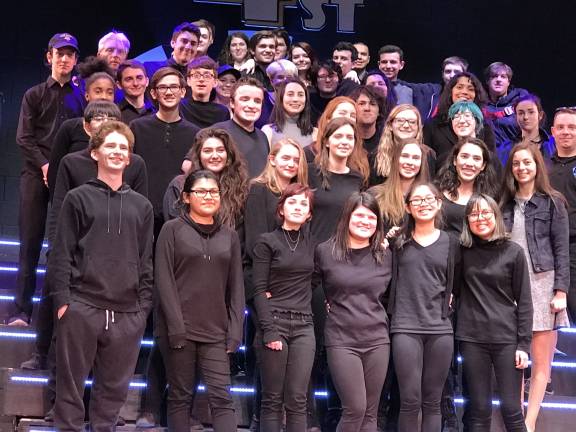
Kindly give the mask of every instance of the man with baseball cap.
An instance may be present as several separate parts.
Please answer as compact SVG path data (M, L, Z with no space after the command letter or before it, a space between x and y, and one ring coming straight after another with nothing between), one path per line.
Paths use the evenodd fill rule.
M43 241L48 201L47 175L52 141L62 122L68 119L82 116L84 106L86 102L78 85L72 81L72 73L78 59L79 49L77 39L69 33L57 33L49 41L46 56L47 62L51 69L51 74L47 80L27 90L23 98L17 131L16 139L22 153L23 163L19 188L20 203L19 210L19 229L20 241L19 268L14 309L8 321L9 325L28 325L32 311L32 299L36 286L36 270Z

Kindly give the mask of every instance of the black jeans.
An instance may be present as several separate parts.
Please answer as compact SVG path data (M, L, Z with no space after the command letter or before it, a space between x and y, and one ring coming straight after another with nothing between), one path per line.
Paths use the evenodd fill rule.
M304 316L297 314L273 312L275 324L283 346L281 351L272 350L264 346L260 332L256 337L255 344L259 361L262 383L262 394L260 420L260 427L262 431L271 432L280 432L282 427L283 408L286 412L286 432L304 432L306 428L307 391L316 348L312 316Z
M466 379L469 396L467 416L467 432L484 432L490 430L492 411L492 368L496 377L500 402L500 409L507 431L526 431L520 399L523 371L515 368L515 353L518 346L507 344L486 344L460 341L459 346L463 361L463 373Z
M441 430L441 415L440 404L443 388L447 378L452 358L454 342L452 334L417 334L397 333L392 335L392 353L400 390L401 405L399 419L399 432L410 432L419 430L419 414L422 409L421 432L436 432Z
M567 300L567 307L569 315L572 323L576 322L576 243L570 243L570 284Z
M342 404L342 416L337 428L337 432L354 432L361 431L372 432L377 429L377 414L379 402L387 371L390 351L390 344L364 348L338 347L327 347L328 364L332 378Z
M236 432L237 426L233 401L229 389L231 384L229 360L224 341L217 343L203 343L188 340L182 349L170 349L166 337L159 337L157 341L163 356L168 384L167 406L168 428L170 432L188 432L190 428L190 416L191 406L197 381L197 370L200 372L208 395L208 399L212 417L214 432Z

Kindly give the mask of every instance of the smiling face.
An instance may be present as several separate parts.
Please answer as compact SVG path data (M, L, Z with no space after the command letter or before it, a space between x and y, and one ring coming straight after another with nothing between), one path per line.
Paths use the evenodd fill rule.
M98 78L92 82L90 86L86 89L85 96L86 100L89 102L97 100L104 100L112 102L114 101L114 85L111 79L105 78Z
M206 139L202 145L200 153L200 163L203 168L209 170L218 175L226 167L227 161L227 152L224 143L219 138L211 137Z
M173 50L173 54L174 61L180 65L184 66L188 64L191 59L195 57L198 45L198 39L197 35L190 32L184 31L179 34L176 38L171 41L171 46Z
M209 29L203 26L199 26L200 34L200 39L198 43L197 50L195 56L206 55L209 48L213 42L213 37Z
M489 240L492 236L496 227L496 222L493 209L490 206L484 199L480 199L477 204L467 216L470 230L473 234L483 240Z
M130 152L128 139L121 133L114 131L106 136L103 142L98 148L91 150L91 157L98 163L98 172L114 173L117 174L122 172L130 162Z
M413 110L410 109L399 112L391 122L392 130L393 135L398 139L408 139L415 138L418 132L419 123L418 120L418 116Z
M286 85L283 98L283 106L284 110L288 116L295 117L299 115L304 109L306 102L306 96L305 89L301 85L297 83L291 82Z
M399 169L400 177L405 180L411 180L415 178L420 171L422 160L422 149L417 143L407 143L402 148L399 159Z
M385 98L387 97L388 89L385 81L383 77L377 74L372 74L374 75L369 75L366 80L366 84L367 86L371 86L377 89L382 93Z
M474 115L469 111L462 112L456 113L451 121L452 128L457 137L461 138L470 137L475 137L475 132L477 124Z
M336 91L338 87L339 82L339 78L337 73L333 71L330 71L324 68L320 68L317 75L317 85L319 93L325 95L333 95Z
M276 42L275 38L264 38L259 40L252 52L253 57L256 62L264 65L268 65L274 61L274 57L276 52Z
M557 114L554 119L552 130L552 134L554 137L556 144L558 155L562 157L570 157L576 155L576 113L563 112Z
M270 163L274 168L276 176L281 179L285 183L289 183L297 175L300 161L300 153L297 147L290 144L287 144L282 146L278 152L274 155L269 155Z
M376 231L377 225L378 215L377 215L369 209L363 206L358 206L351 214L348 226L349 232L349 243L355 242L356 243L363 243L369 241Z
M309 219L311 215L310 210L310 203L306 194L296 194L287 198L283 204L281 213L284 219L284 225L293 229L297 229Z
M263 90L257 87L249 85L241 85L237 89L233 99L229 102L233 112L233 119L239 124L245 127L252 127L254 123L260 118L263 100Z
M451 96L452 94L452 102L462 101L466 101L473 102L476 96L476 91L471 79L465 76L462 76L457 79L456 85L452 89Z
M310 69L311 64L311 60L309 56L305 50L299 47L293 47L292 50L292 61L297 67L299 71L306 71Z
M391 53L384 53L380 54L379 64L379 68L391 81L395 81L397 78L400 70L402 70L404 66L404 62L400 58L400 54L397 52L393 52Z
M220 206L220 197L218 185L214 179L200 178L194 182L190 192L183 193L183 201L190 206L190 213L191 217L197 216L201 218L211 218L216 214Z
M441 200L437 198L429 186L425 185L415 187L410 196L409 203L406 207L406 211L414 218L416 224L426 222L433 221L436 217L441 208Z
M333 53L333 61L340 66L342 70L342 74L345 75L352 70L353 65L352 58L352 52L347 50L335 50Z
M459 179L463 183L473 182L476 178L484 169L486 165L483 156L482 148L472 143L466 143L461 148L453 162Z
M139 68L126 67L122 72L122 76L120 81L118 84L119 88L127 95L133 98L137 98L144 94L145 90L148 85L149 81L145 73L146 72Z
M354 149L355 141L355 133L353 127L350 125L344 125L335 130L333 134L328 137L328 141L326 145L329 150L329 155L331 158L346 159L351 155Z
M170 74L172 75L167 75L158 81L155 89L151 89L151 96L158 102L160 109L170 110L178 107L181 100L185 94L185 89L181 85L179 76Z
M366 68L370 60L369 50L367 46L363 43L357 43L353 45L356 49L358 54L357 59L354 63L354 68L362 70Z
M518 185L525 185L534 184L537 172L537 166L532 153L525 148L514 153L512 160L512 173Z
M248 53L248 48L246 43L243 38L237 37L232 37L230 44L230 53L233 60L238 63L242 63L246 57Z
M347 118L355 122L357 114L356 109L354 105L348 102L342 102L337 105L330 118L330 120L343 117Z
M275 53L274 60L277 60L286 58L288 48L284 39L284 38L280 37L276 37L276 48Z
M111 68L116 71L120 65L122 63L126 60L128 53L123 43L116 39L112 38L107 40L101 50L98 50L97 57L104 59Z

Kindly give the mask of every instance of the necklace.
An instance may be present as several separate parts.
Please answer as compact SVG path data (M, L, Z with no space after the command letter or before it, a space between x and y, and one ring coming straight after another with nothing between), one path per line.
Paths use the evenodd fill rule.
M295 252L298 246L300 238L300 231L298 231L298 235L297 235L296 239L292 239L290 232L284 229L282 229L285 238L289 248L291 252Z

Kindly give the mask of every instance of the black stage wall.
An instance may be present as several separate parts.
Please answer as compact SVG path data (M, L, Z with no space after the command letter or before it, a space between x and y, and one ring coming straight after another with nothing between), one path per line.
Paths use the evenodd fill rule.
M135 56L161 44L168 48L172 28L183 21L205 18L217 25L216 40L210 54L215 57L229 29L256 30L246 22L258 17L260 25L267 20L282 22L294 39L310 41L322 58L331 54L331 47L337 40L366 41L370 48L374 66L378 47L386 43L396 44L404 48L406 65L400 76L405 80L419 82L439 80L440 61L448 55L459 55L469 60L472 71L481 76L484 67L495 60L510 64L515 72L513 83L538 93L542 97L546 109L550 115L556 106L576 105L576 86L574 82L576 31L576 5L569 1L556 0L544 2L503 0L478 2L455 0L220 0L214 2L189 0L171 1L50 1L44 2L17 0L3 4L0 22L0 237L17 237L17 209L20 156L14 140L21 98L27 88L45 79L48 72L43 65L43 55L49 38L56 32L70 32L80 40L81 58L96 53L98 39L113 28L124 31L132 42L131 56ZM354 33L337 33L337 27L350 30L353 26ZM316 27L315 31L305 30L303 26Z

